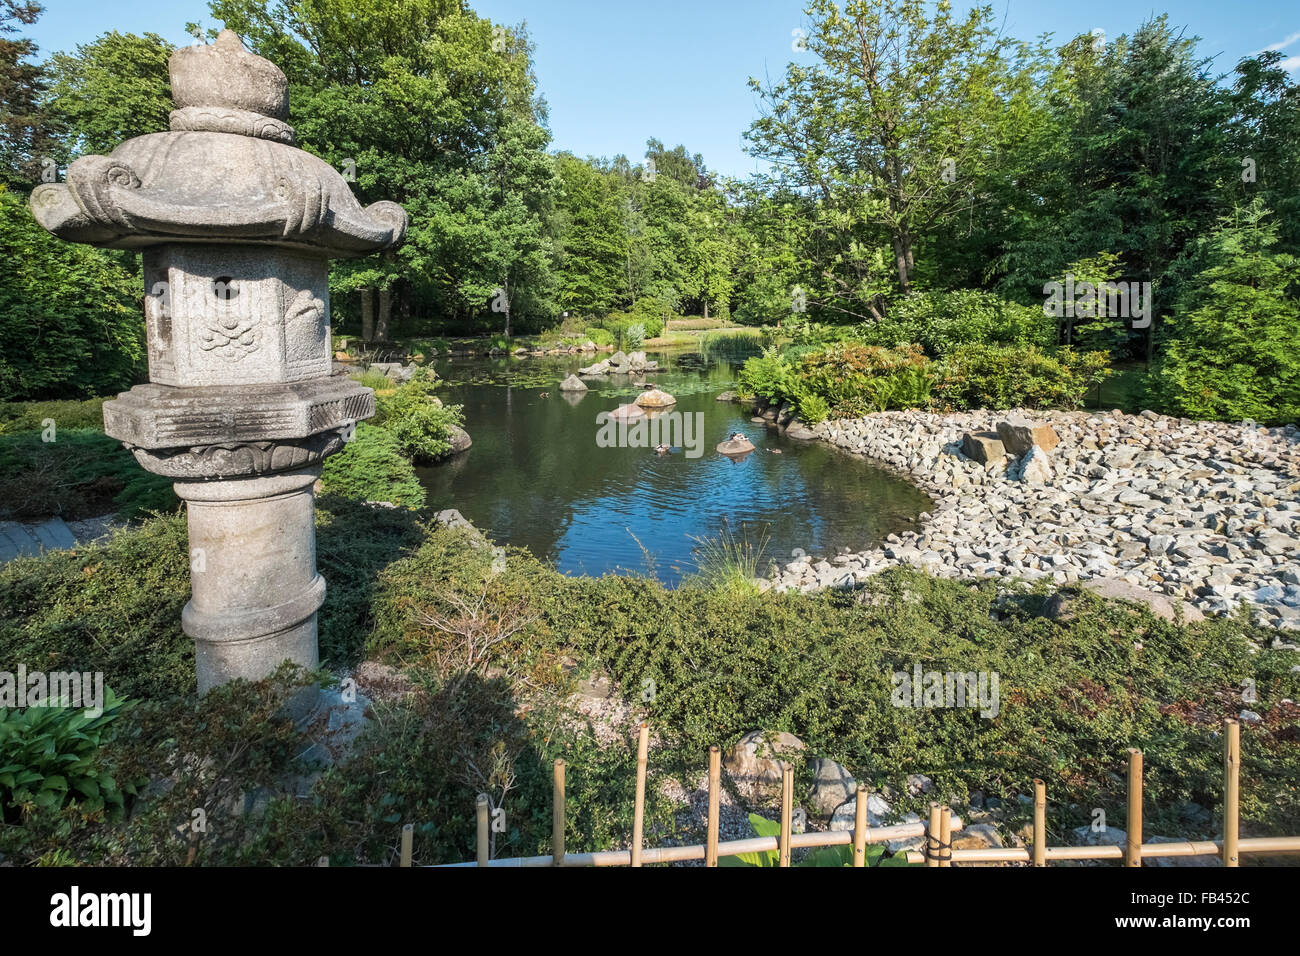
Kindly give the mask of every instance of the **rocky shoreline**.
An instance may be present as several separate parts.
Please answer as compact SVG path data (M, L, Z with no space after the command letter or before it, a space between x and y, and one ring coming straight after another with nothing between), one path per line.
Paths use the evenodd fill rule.
M807 591L855 584L893 565L912 565L940 577L1010 577L1082 585L1113 597L1143 600L1157 612L1191 619L1232 612L1245 600L1258 622L1287 630L1300 630L1300 429L1260 427L1121 413L976 411L965 413L884 412L861 419L821 423L806 434L900 471L930 495L935 503L917 531L891 536L881 547L819 561L802 557L775 572L769 586ZM1020 456L997 456L997 426L1021 418L1060 437L1050 452L1036 445ZM990 457L984 464L962 450Z

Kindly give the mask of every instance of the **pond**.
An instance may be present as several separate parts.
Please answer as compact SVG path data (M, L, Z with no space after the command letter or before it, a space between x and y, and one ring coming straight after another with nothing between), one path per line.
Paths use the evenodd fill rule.
M816 559L876 545L888 535L915 528L917 516L932 505L928 496L902 478L819 442L800 442L780 436L775 428L752 422L747 408L715 399L734 384L736 365L691 351L649 352L663 372L587 380L588 393L562 393L558 385L568 375L604 356L555 356L514 359L448 359L437 362L443 402L462 405L473 448L445 463L418 471L435 509L455 508L498 543L524 547L564 572L577 574L650 573L671 587L696 570L697 539L727 534L763 548L762 574L772 559L786 563L801 549ZM658 419L664 439L676 445L670 455L660 455L634 431L625 431L623 443L650 447L607 447L613 429L597 417L635 399L641 378L676 397L675 416ZM739 462L718 454L714 447L736 431L746 434L757 450Z

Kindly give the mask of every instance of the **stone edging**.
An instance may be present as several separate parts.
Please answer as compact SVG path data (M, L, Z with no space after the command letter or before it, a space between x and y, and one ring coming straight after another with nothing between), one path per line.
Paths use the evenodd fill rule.
M1300 429L1260 427L1121 413L976 411L961 413L885 412L861 419L823 423L812 430L814 437L902 472L931 495L936 504L917 531L889 538L882 547L815 562L804 558L786 565L770 582L778 588L808 590L856 583L892 565L912 565L944 577L1006 576L1109 588L1114 597L1153 591L1186 605L1188 617L1232 612L1241 600L1249 602L1259 623L1300 631ZM1050 475L1042 485L1019 480L1020 463L1012 458L983 465L961 453L964 433L995 431L998 423L1017 416L1054 427L1061 444L1046 455Z

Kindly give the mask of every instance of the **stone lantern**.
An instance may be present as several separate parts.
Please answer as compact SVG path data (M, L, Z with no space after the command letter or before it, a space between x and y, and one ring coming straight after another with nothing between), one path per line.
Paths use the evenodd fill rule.
M408 225L407 213L392 201L362 208L337 170L298 148L288 118L287 78L275 65L246 51L236 33L224 30L214 44L179 48L169 62L175 110L170 113L170 131L129 139L107 156L85 156L69 165L65 182L39 186L30 197L33 214L45 229L64 240L143 253L149 381L104 404L105 432L122 441L145 469L172 479L187 505L193 594L181 617L185 632L195 640L199 692L237 678L262 679L286 659L307 667L317 666L317 614L327 587L316 569L313 488L324 458L342 449L357 422L374 414L374 394L345 375L332 375L328 259L366 255L400 243Z

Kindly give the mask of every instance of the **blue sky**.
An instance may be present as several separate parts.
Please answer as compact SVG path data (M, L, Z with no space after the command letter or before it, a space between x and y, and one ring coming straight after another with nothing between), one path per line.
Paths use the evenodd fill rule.
M756 102L746 83L748 77L779 76L792 57L792 32L803 23L801 0L470 0L478 14L509 26L525 20L537 46L536 67L542 91L550 105L554 147L585 155L640 157L649 136L702 153L709 167L734 177L756 170L755 161L744 154L742 133L756 116ZM1201 54L1215 57L1219 72L1228 72L1239 58L1276 45L1288 55L1288 68L1300 72L1300 9L1293 0L1172 0L1161 4L1116 0L1081 3L1062 0L993 0L992 4L1008 35L1027 40L1049 31L1062 40L1100 27L1111 37L1134 30L1148 15L1168 11L1171 21L1202 37ZM46 53L70 49L111 29L140 33L151 30L177 43L193 42L182 29L188 20L215 26L203 0L111 0L46 0L46 13L28 32ZM954 8L968 8L968 0L955 0Z

